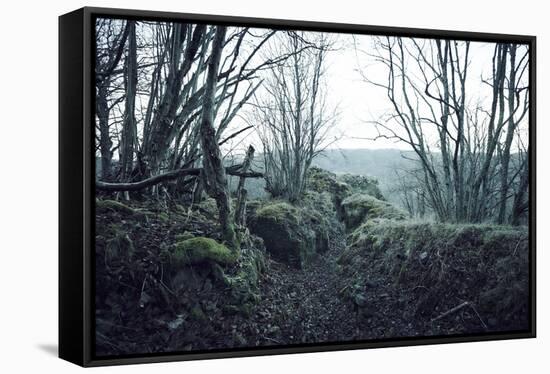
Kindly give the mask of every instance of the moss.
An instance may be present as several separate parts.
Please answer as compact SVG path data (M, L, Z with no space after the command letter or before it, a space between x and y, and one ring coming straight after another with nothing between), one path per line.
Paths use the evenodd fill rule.
M316 167L312 167L308 170L307 177L307 184L309 189L316 192L333 192L334 186L337 183L336 178L336 174L320 168Z
M218 210L217 205L215 199L209 197L197 203L197 207L201 212L210 217L217 217L218 213Z
M250 216L255 215L258 209L260 209L264 202L260 200L248 200L246 204L246 216Z
M223 233L223 237L225 238L224 243L229 246L230 249L234 252L238 254L240 250L240 244L241 240L240 235L237 235L234 224L229 223L231 224L228 224Z
M317 167L311 167L308 171L307 187L309 192L319 193L324 194L322 193L328 194L331 198L333 207L339 218L341 215L341 205L343 200L352 193L352 189L348 184L338 180L337 175Z
M406 218L406 213L387 202L378 199L372 196L365 194L356 193L343 200L342 205L342 217L347 228L352 230L368 220L376 218L380 218L396 220L402 220Z
M379 183L377 179L370 177L360 175L350 174L344 174L339 176L338 175L338 179L348 185L353 192L357 193L361 193L370 195L380 200L386 200L382 193L379 187Z
M310 217L306 214L305 209L295 207L286 202L276 201L263 206L257 210L255 215L250 218L249 225L251 232L262 238L268 251L277 260L299 268L303 268L316 252L315 231L311 228Z
M281 223L287 222L293 224L299 224L301 219L299 210L295 207L285 202L278 202L266 205L257 210L255 216L268 219Z
M242 247L239 257L234 266L224 271L220 268L219 272L223 274L223 283L225 287L229 292L230 297L227 301L224 306L225 311L232 314L236 313L248 315L254 310L254 306L260 299L260 293L259 286L261 277L266 269L266 257L265 248L262 240L250 234L246 230L246 235L243 236ZM220 267L216 263L214 266Z
M204 237L195 237L178 242L172 255L172 263L177 266L181 264L184 265L212 262L224 265L228 265L233 264L236 260L236 254L231 251L224 245L217 242L213 239Z

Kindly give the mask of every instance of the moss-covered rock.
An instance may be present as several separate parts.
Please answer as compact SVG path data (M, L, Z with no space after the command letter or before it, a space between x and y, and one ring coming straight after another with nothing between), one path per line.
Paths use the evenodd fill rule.
M279 201L267 203L267 204L258 209L249 221L249 225L251 232L263 239L266 249L274 258L278 260L299 268L303 268L314 255L318 248L317 235L308 222L304 209L293 206L286 202Z
M406 213L387 202L378 199L372 196L366 194L356 193L346 198L342 203L342 218L348 230L352 230L368 220L376 218L380 218L398 220L402 220L406 218Z
M308 190L318 193L326 193L330 194L332 202L338 216L339 218L341 215L341 205L343 200L352 193L351 187L346 183L339 180L335 174L317 167L311 167L308 171L308 175L307 184Z
M237 259L237 255L224 245L219 243L213 239L204 237L194 237L176 243L175 248L171 255L171 264L176 267L183 265L188 265L212 262L222 265L229 265L234 263Z
M336 174L320 168L318 167L312 167L308 170L307 177L307 185L308 189L317 192L332 192L337 181Z
M354 193L358 193L367 194L372 196L380 200L386 200L381 191L379 187L379 181L375 178L361 175L349 174L343 174L338 176L338 180L346 184Z
M199 202L196 206L197 209L208 217L217 217L218 212L217 205L215 199L211 198L212 197L207 197Z
M264 272L266 268L265 259L265 252L256 248L243 248L237 266L238 269L236 273L227 277L232 303L227 306L235 312L249 314L254 304L259 301L260 297L259 286L260 277Z

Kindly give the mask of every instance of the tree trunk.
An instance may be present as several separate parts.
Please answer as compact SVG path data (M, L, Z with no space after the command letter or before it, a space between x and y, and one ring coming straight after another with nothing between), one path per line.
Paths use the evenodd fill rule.
M136 139L135 103L137 86L137 53L136 36L135 21L128 21L129 32L128 39L128 53L125 62L125 87L126 91L125 114L121 142L121 179L124 181L128 180L132 172L133 166L134 146Z
M239 246L234 228L233 220L230 203L225 170L222 160L221 154L216 137L216 131L214 127L215 111L214 105L216 92L218 71L226 33L226 27L222 26L217 26L208 67L203 103L202 118L200 129L201 144L203 152L203 168L205 176L206 188L208 194L216 200L219 216L219 220L222 232L223 238L228 246L234 250L238 250Z
M102 81L97 89L96 100L96 108L98 120L100 136L101 167L101 178L105 181L109 181L111 177L112 153L111 149L113 144L110 137L109 116L109 108L107 100L107 83Z
M520 218L523 213L529 208L529 198L528 194L529 184L529 149L525 156L526 158L523 165L523 169L521 173L519 186L515 195L511 214L510 215L510 223L515 226L520 224Z
M514 119L515 96L516 70L516 45L510 45L510 77L508 81L508 109L510 117L509 119L503 153L502 152L501 174L499 212L498 215L498 223L502 225L505 221L508 198L509 186L509 170L510 156L512 143L516 129L516 123Z

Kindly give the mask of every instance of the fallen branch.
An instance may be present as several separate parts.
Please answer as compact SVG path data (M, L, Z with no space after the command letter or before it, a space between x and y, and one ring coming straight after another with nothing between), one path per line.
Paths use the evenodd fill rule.
M449 310L435 318L430 321L434 322L447 316L467 306L469 306L473 311L474 312L484 328L486 330L488 329L487 325L486 325L481 316L476 309L473 304L467 301L465 301L459 305Z
M459 305L454 307L435 318L430 321L433 322L434 322L447 316L471 304L467 301L465 301Z
M145 179L139 182L121 183L112 183L100 181L96 181L95 185L97 190L110 191L137 191L164 182L177 179L189 175L199 176L202 168L188 168L186 169L181 169L172 171ZM227 174L245 178L263 178L263 173L251 171L249 172L240 171L242 165L235 165L226 168L226 172Z

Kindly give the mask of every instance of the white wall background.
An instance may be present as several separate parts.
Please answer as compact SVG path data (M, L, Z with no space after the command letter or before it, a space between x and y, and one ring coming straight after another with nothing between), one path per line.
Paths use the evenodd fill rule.
M493 1L466 0L449 2L438 0L399 0L377 1L341 0L329 2L286 0L219 0L197 1L172 0L48 1L9 0L2 2L0 24L1 51L0 68L0 373L35 372L69 373L77 371L77 367L56 358L57 332L57 16L85 5L278 18L304 19L321 21L538 35L538 53L538 199L538 338L534 340L491 342L294 355L119 367L96 369L95 373L185 372L190 373L276 373L307 372L326 373L383 372L460 373L495 372L504 373L541 372L548 362L550 339L548 287L549 283L547 244L550 239L549 195L546 191L549 187L548 163L550 159L550 129L545 112L550 101L548 67L550 63L550 30L544 2L535 0Z

